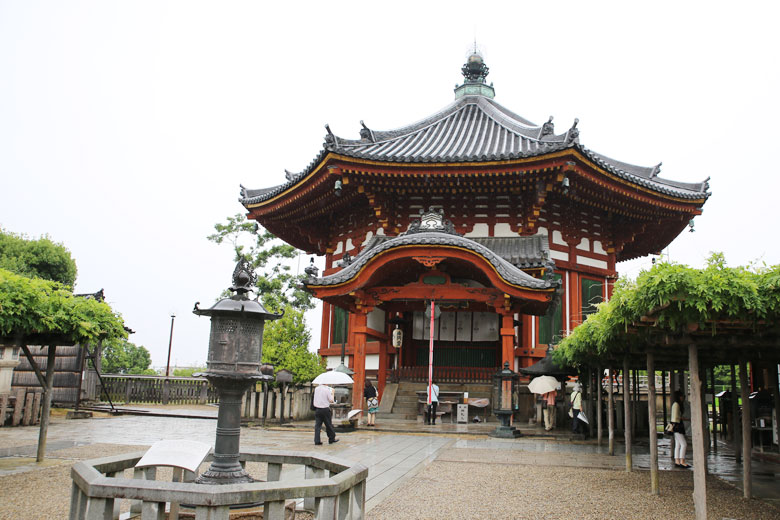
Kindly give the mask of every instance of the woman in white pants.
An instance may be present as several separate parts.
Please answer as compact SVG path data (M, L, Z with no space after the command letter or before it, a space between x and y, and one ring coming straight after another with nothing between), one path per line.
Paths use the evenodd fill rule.
M685 462L685 458L687 447L687 443L685 433L684 421L686 418L682 417L682 405L684 401L684 393L677 390L674 394L674 401L671 410L671 421L673 428L675 443L674 455L675 467L688 468L692 467Z

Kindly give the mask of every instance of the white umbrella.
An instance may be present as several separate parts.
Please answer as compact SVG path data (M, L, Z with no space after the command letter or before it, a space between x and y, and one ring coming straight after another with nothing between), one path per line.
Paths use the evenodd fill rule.
M531 380L528 386L530 392L537 394L544 394L556 390L561 386L558 380L551 376L540 376Z
M331 370L332 371L325 372L317 376L312 382L314 385L342 385L353 384L352 378L348 375L342 372Z

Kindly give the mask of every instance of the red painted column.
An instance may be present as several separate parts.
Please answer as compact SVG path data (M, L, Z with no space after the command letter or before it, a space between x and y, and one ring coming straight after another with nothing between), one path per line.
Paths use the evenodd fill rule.
M388 340L379 339L379 359L377 381L377 390L379 399L381 400L386 382L388 367ZM392 326L386 326L385 329L387 333L389 331L388 338L390 338L392 333Z
M330 347L330 330L332 325L331 318L331 306L329 303L323 302L322 316L321 325L321 335L320 350L326 349Z
M367 313L362 310L353 315L354 319L353 368L354 372L353 377L353 409L363 409L363 394L365 382L365 368L367 328Z
M503 366L505 362L509 362L509 368L514 371L514 341L515 335L513 315L514 314L509 313L505 314L502 314L502 319L500 333L502 340L502 357L501 366Z

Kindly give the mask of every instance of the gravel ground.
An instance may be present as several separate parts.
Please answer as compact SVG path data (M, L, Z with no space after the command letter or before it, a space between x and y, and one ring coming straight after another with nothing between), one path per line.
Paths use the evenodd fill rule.
M503 462L461 462L437 460L403 485L368 514L368 520L476 518L507 519L681 519L694 517L692 471L663 471L660 480L661 497L649 495L649 476L647 472L626 473L620 470L527 465L513 464L509 454L492 450L478 450L483 461L503 460ZM740 492L715 477L708 479L708 508L710 519L780 519L780 512L772 506L757 500L744 501ZM448 453L447 458L458 458L458 453Z
M693 518L694 512L692 499L693 475L690 471L668 471L661 474L661 497L648 494L649 477L646 472L627 473L621 470L598 468L565 467L565 456L545 457L545 467L526 453L484 449L452 449L401 486L366 516L370 520L480 518L503 519L674 519ZM70 468L73 461L144 450L142 446L97 444L54 451L47 459L53 466L0 477L0 520L49 519L67 518L70 496ZM762 501L742 499L740 492L717 478L708 480L708 501L711 519L780 519L780 511ZM264 478L265 465L252 464L246 469L257 478Z

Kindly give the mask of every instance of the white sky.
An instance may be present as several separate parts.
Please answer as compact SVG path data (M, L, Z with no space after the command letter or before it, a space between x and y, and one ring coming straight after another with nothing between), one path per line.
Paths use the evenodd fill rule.
M361 118L374 130L390 129L416 121L447 105L474 36L485 55L498 102L540 125L551 114L560 133L578 116L581 143L600 153L642 166L663 162L662 177L695 182L711 176L712 197L695 223L696 233L683 233L668 249L673 260L701 266L709 251L723 251L732 266L758 259L772 265L780 262L780 246L776 237L778 169L769 140L780 124L777 3L652 2L641 8L637 2L222 2L0 1L0 227L35 237L45 233L70 248L79 268L76 291L89 293L104 287L108 300L136 332L130 340L149 348L155 366L165 365L171 312L176 312L172 364L206 363L209 321L190 314L195 300L207 305L229 284L233 268L231 248L206 241L214 223L243 209L237 201L240 182L251 189L283 183L284 168L301 171L321 148L327 122L337 135L357 139ZM634 277L647 260L618 265L621 271ZM319 341L319 315L310 316L315 348Z

